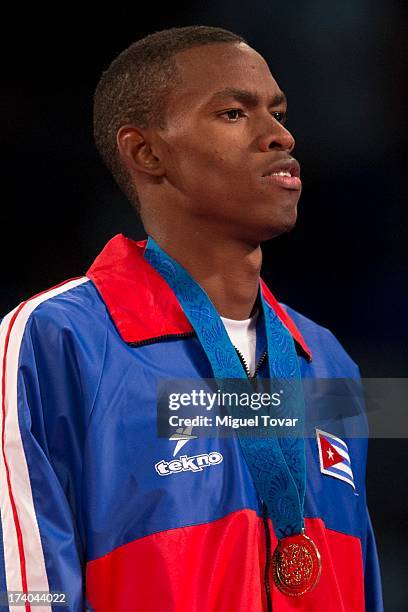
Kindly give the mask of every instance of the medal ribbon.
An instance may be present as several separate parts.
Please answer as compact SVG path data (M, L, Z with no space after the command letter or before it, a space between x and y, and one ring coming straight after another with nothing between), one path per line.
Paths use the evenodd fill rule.
M265 427L263 432L258 431L257 438L238 435L240 445L258 493L266 506L278 539L302 532L304 527L303 511L306 478L304 440L300 435L286 435L277 439L271 427ZM175 294L185 314L193 327L210 363L216 379L248 379L243 367L217 311L206 293L181 265L164 252L150 236L143 256L167 282ZM290 405L290 418L298 418L303 424L304 406L300 372L293 338L274 311L266 302L260 290L265 325L270 379L282 393L286 411ZM259 433L266 433L264 438Z

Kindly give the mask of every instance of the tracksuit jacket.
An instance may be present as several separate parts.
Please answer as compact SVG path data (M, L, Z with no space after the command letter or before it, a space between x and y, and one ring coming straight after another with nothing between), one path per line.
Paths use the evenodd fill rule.
M45 602L38 606L0 605L0 611L93 610L100 612L300 612L382 612L380 576L375 543L366 504L365 485L367 439L348 437L345 422L343 439L347 446L355 486L322 472L316 437L306 438L305 530L318 546L322 560L321 580L313 591L299 597L288 597L275 588L270 559L277 542L270 520L266 518L237 437L191 439L176 448L177 440L158 437L156 429L156 383L161 378L212 378L209 361L170 287L144 258L145 241L135 242L118 234L106 245L84 277L66 281L24 302L3 318L0 328L1 391L0 522L0 591L61 592L68 603L65 609ZM302 378L359 378L358 368L331 333L277 301L262 281L261 292L294 337ZM163 476L154 468L158 463L179 460L183 455L186 468ZM189 469L197 455L223 458L198 470ZM268 377L268 364L265 358L257 376ZM325 418L323 431L331 433L330 413ZM356 418L365 422L363 407Z

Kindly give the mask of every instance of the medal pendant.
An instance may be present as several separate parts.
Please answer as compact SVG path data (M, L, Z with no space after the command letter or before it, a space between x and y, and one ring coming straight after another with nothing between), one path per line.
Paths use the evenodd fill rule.
M311 538L303 534L299 534L286 537L279 541L273 556L273 570L274 580L277 587L281 592L289 596L299 596L311 591L315 588L320 578L321 570L321 558L317 547Z

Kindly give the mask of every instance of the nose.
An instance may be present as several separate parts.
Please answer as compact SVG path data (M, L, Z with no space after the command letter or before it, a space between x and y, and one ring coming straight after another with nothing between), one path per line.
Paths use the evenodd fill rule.
M276 149L291 152L295 146L295 140L290 131L275 118L272 116L267 128L259 140L259 146L260 150L265 152Z

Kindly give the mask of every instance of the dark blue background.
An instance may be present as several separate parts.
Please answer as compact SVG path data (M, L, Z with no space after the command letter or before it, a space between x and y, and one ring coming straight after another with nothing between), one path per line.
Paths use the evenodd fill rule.
M63 279L82 274L106 241L118 231L139 239L144 235L134 212L101 163L92 141L92 95L100 75L116 54L138 38L165 27L198 24L222 26L242 34L269 62L271 70L289 99L289 127L298 141L294 153L302 165L303 191L297 228L290 234L265 245L264 276L278 298L333 331L359 365L365 377L406 377L408 368L407 293L408 252L407 183L407 5L401 1L352 1L250 2L244 6L230 0L219 2L183 2L159 10L154 6L151 15L121 11L106 15L106 21L76 24L15 22L2 28L3 60L1 83L2 129L2 278L0 286L0 315L4 314L19 301ZM372 440L370 444L367 489L380 554L387 611L404 609L407 600L406 561L408 514L407 440Z

